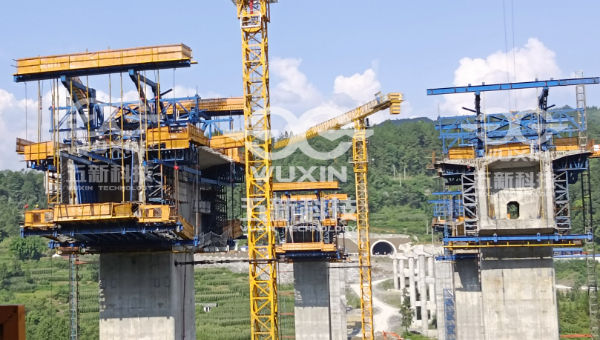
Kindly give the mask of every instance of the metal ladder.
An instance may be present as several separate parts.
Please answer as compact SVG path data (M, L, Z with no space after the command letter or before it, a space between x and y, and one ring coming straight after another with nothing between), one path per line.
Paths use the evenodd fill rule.
M589 300L590 332L594 340L600 340L600 328L598 316L598 292L596 271L595 248L594 237L590 240L586 239L584 247L586 255L587 283ZM589 160L588 163L588 169L583 172L581 176L582 192L583 218L585 233L590 233L594 235L594 227L592 211L591 190L591 185L589 175Z
M568 176L567 171L559 171L554 173L555 216L555 220L557 228L561 234L569 232L571 228L570 206L569 199L569 193Z
M476 178L474 173L472 174L463 174L461 177L462 188L462 192L464 215L464 224L465 234L470 235L476 235L478 231L477 225L478 221L477 201L476 182Z
M451 289L443 289L444 304L445 326L446 340L456 340L456 336L455 313L455 309L454 296Z

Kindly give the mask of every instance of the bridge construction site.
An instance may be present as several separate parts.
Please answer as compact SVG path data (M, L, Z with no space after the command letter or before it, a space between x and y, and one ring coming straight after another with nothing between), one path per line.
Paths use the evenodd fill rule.
M14 81L35 84L38 89L38 134L35 140L17 139L16 148L29 169L43 173L48 206L25 211L20 236L43 236L57 253L69 255L72 272L81 254L99 255L100 339L196 339L195 267L211 262L194 259L194 254L226 254L239 239L247 239L247 258L230 260L248 264L250 301L250 325L251 339L349 340L346 312L346 278L349 267L357 270L361 328L355 338L376 339L396 330L377 331L374 322L368 183L368 117L389 110L390 117L401 115L402 93L375 94L371 102L287 138L276 139L271 133L268 29L272 0L233 0L241 26L242 66L241 96L227 98L175 97L170 87L160 83L160 71L197 67L191 47L182 43L16 59ZM553 252L560 247L582 247L586 252L591 339L600 339L589 159L600 156L600 148L587 138L586 89L600 83L600 78L581 76L577 78L494 84L466 84L456 87L427 89L427 96L472 93L475 102L466 115L439 118L435 123L443 144L443 156L432 164L444 188L434 195L431 231L440 234L439 250L426 266L425 258L420 258L418 282L412 258L409 279L405 280L405 267L394 260L394 289L410 289L412 307L419 301L425 330L436 312L438 339L559 339ZM272 153L331 131L351 128L351 160L356 190L342 193L338 181L298 182L273 182ZM540 102L535 110L487 114L482 110L481 97L489 91L516 91L538 88ZM284 336L280 330L281 309L278 305L278 264L291 264L293 275L295 336ZM570 189L581 190L585 231L572 233ZM70 339L78 339L78 278L74 273L70 283ZM572 87L577 108L554 108L548 104L555 87ZM120 97L98 100L95 79L108 78L110 87L119 89ZM139 98L133 102L123 100L124 82L133 82ZM356 226L356 252L347 250L349 225ZM51 83L51 103L42 102L42 82ZM50 126L51 140L40 139L42 126ZM239 117L244 125L236 130L232 122Z

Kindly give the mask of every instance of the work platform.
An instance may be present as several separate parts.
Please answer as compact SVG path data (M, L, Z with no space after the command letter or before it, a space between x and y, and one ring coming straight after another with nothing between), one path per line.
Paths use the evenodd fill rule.
M161 98L172 90L162 91L157 81L151 80L139 71L190 66L193 62L191 49L182 44L18 59L15 81L52 79L52 104L49 108L51 141L37 141L17 140L16 151L24 156L28 168L45 172L48 209L26 211L22 229L22 236L39 235L52 240L51 246L99 253L119 251L164 250L184 246L200 248L209 247L226 249L234 235L241 237L241 227L233 213L233 208L241 203L232 201L235 186L244 181L244 158L239 145L223 147L216 145L211 138L233 133L233 116L243 115L244 103L241 97L205 99L199 97ZM96 90L87 84L94 81L93 76L84 84L79 77L117 73L125 73L139 92L139 101L125 102L117 97L104 103L96 99ZM60 85L67 89L68 98L58 98ZM146 90L153 92L148 98Z
M278 240L275 251L278 257L290 259L331 260L341 260L345 258L345 246L343 242L344 238L339 236L345 232L348 221L356 219L355 214L351 213L352 205L347 194L342 194L331 192L339 189L339 184L336 180L331 182L303 182L273 183L273 191L277 193L286 192L273 198L272 202L273 208L273 225L278 236ZM316 193L307 194L308 190Z
M17 70L14 76L15 82L21 82L51 79L56 79L62 76L74 77L126 72L131 69L140 70L148 70L169 69L183 67L188 67L195 63L192 59L192 50L184 44L174 44L172 45L163 45L122 49L109 50L38 57L16 59L16 66Z
M448 339L490 340L494 339L558 339L558 322L552 254L554 248L591 247L592 257L594 238L591 226L584 226L585 233L571 234L572 222L570 188L577 183L581 183L584 214L589 213L589 158L596 156L599 147L587 139L587 124L584 85L600 84L600 78L569 79L502 84L487 84L427 90L428 95L460 93L472 93L475 97L475 108L463 108L475 114L471 115L438 118L436 126L442 140L443 158L433 164L444 185L444 191L435 193L432 229L442 234L445 254L437 257L436 272L438 303L438 320L444 320L444 327L439 327L438 337ZM483 92L526 88L539 88L538 109L525 111L485 114L480 106ZM576 85L577 108L555 108L547 103L550 87Z
M21 59L17 60L16 82L51 79L51 104L39 103L39 115L49 119L51 141L17 139L16 152L22 155L27 167L44 173L47 204L45 209L26 210L21 225L21 236L41 236L50 240L49 247L74 259L81 253L100 253L100 340L141 338L152 339L195 339L194 277L192 267L175 267L173 263L191 260L194 252L228 250L234 239L243 237L240 201L234 200L245 178L243 146L244 135L235 145L221 143L225 136L240 135L233 128L234 116L243 116L245 104L242 97L204 99L199 97L163 98L173 89L160 89L158 70L194 65L191 48L178 44ZM125 102L122 97L101 101L96 98L97 90L91 86L99 76L120 73L133 83L140 98L136 101ZM77 333L77 274L71 271L70 290L71 335ZM148 79L145 70L156 71L147 73L156 76L156 80ZM67 97L61 97L60 86L67 90ZM49 106L48 115L42 110ZM40 124L37 135L42 135Z
M59 204L50 209L25 211L25 219L21 232L22 236L42 236L55 240L57 246L61 245L71 247L89 248L88 252L98 251L102 246L119 247L161 246L168 249L173 243L166 240L180 240L175 244L198 246L195 228L168 205L141 205L129 203L94 203L90 204Z

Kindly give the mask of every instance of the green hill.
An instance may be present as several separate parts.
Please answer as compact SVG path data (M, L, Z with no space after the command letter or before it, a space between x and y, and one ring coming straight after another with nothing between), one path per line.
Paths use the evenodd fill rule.
M69 331L68 296L68 260L52 258L43 241L34 238L21 241L17 221L21 219L25 205L45 207L46 199L43 188L43 177L41 173L26 171L0 171L0 304L25 304L27 312L27 340L66 339ZM441 190L441 184L432 170L427 170L426 165L432 162L432 152L441 153L441 143L432 121L427 119L384 122L371 128L373 134L369 141L369 198L372 232L409 233L424 239L427 225L431 218L431 208L427 202L430 192ZM249 311L247 274L235 274L223 269L202 269L195 272L196 303L219 302L219 306L207 313L197 306L197 334L211 339L247 339ZM98 340L98 270L95 255L81 258L86 264L79 266L81 296L80 308L81 340ZM341 157L327 160L314 159L297 150L289 158L274 161L274 165L282 166L282 176L287 176L289 167L333 166L337 171L346 166L347 181L340 184L342 191L355 197L350 149ZM558 294L561 332L585 332L585 295L575 290ZM322 152L334 150L340 142L350 142L350 134L333 141L318 136L308 143L316 150ZM600 160L591 160L591 175L594 207L600 206ZM600 110L592 108L588 111L590 139L600 140ZM281 287L280 305L287 312L293 311L293 298L290 287ZM573 209L574 232L581 232L581 210ZM570 266L557 265L557 276L576 276ZM570 195L575 206L580 205L580 186L572 186ZM293 320L291 316L285 316L285 335L293 335ZM600 221L597 207L594 211L595 220Z

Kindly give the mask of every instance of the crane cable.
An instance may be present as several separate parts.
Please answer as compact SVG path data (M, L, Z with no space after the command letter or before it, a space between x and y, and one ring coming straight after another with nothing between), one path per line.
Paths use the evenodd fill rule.
M122 198L122 202L125 202L125 186L124 163L124 159L125 155L123 135L123 131L124 127L123 128L125 117L125 113L123 105L123 82L122 71L120 74L120 97L121 103L120 107L121 113L121 119L120 123L121 127L120 130L121 152L121 184Z
M512 28L513 58L513 78L516 83L516 54L515 45L514 24L514 5L513 0L511 0L511 22ZM518 110L517 101L517 92L513 90L514 96L515 110Z
M25 115L26 119L25 122L25 139L28 140L28 103L27 86L27 82L24 82L25 88Z
M510 82L509 70L508 51L507 36L506 19L505 0L503 0L502 4L503 6L503 20L504 28L505 48L505 52L506 70L507 82L511 83ZM510 92L508 92L509 111L511 110L511 99Z

